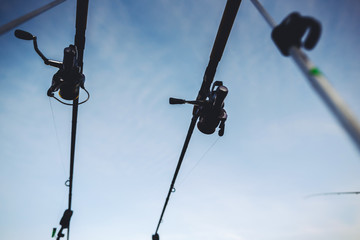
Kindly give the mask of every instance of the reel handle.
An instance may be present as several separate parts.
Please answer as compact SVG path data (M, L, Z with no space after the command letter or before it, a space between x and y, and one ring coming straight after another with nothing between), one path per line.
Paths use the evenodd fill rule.
M37 38L30 33L19 29L18 28L15 32L15 36L20 39L25 40L34 40L32 39Z
M186 102L186 100L182 99L174 98L170 97L169 99L169 103L172 104L185 104Z
M203 106L207 104L207 102L206 101L198 100L192 101L188 101L183 99L173 98L169 98L169 103L172 104L186 104L184 103L191 104L197 106Z
M63 67L63 66L62 62L57 61L53 60L50 60L44 56L42 52L39 49L37 43L37 37L28 32L18 29L14 33L16 37L23 40L33 40L33 42L34 48L36 52L42 59L46 65L48 65L59 68L59 69Z

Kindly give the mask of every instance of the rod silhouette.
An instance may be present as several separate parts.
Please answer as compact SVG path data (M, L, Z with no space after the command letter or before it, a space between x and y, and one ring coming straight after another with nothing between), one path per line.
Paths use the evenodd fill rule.
M353 192L334 192L322 193L314 194L306 196L306 198L316 197L321 196L336 195L349 195L356 194L354 195L360 194L360 192L359 191L355 191Z
M50 9L60 4L61 3L65 2L65 0L55 0L37 9L18 18L8 23L1 26L0 27L0 35L1 35L13 29L23 23L33 18Z
M214 43L210 56L209 62L206 68L203 78L202 84L200 90L196 99L196 101L186 101L186 100L170 98L170 104L177 104L188 103L195 104L193 111L193 115L191 121L188 131L180 156L165 202L157 225L155 233L152 237L153 240L159 240L159 236L158 231L161 223L172 192L175 190L174 186L189 143L195 126L200 114L199 110L199 105L203 104L210 93L210 88L214 78L218 64L220 61L223 53L234 22L236 16L242 0L228 0L225 7Z
M76 21L75 45L78 51L78 63L80 68L80 72L83 73L83 57L85 46L85 34L87 22L88 8L89 0L77 0ZM70 162L70 168L69 187L68 208L71 212L72 202L73 178L74 170L75 152L76 134L77 126L78 108L79 98L73 99L72 121L71 139ZM70 232L70 223L67 229L67 239L69 240Z

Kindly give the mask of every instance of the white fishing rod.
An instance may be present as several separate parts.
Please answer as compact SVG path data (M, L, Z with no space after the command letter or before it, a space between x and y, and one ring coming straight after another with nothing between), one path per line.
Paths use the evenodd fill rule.
M312 49L315 45L320 35L321 28L317 21L308 17L302 17L297 13L290 14L279 26L264 8L258 0L251 0L251 1L268 23L273 30L272 37L274 41L282 53L283 55L292 57L295 62L300 68L315 90L317 92L351 138L360 152L360 124L354 115L340 96L325 77L321 71L317 68L300 48L303 44L308 49ZM294 28L304 27L299 23L300 18L304 22L305 26L304 30L299 39L298 44L290 44L294 39L294 35L298 34L299 30ZM310 30L307 39L304 44L300 42L306 30ZM292 27L290 21L296 18L295 23ZM284 33L284 28L287 28Z

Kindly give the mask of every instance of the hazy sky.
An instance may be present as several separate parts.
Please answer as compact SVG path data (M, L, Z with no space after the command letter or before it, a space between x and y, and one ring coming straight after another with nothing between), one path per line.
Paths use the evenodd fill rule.
M358 240L360 236L360 195L327 196L304 198L313 193L340 191L360 191L360 156L357 149L290 58L283 57L270 38L270 28L249 0L243 0L214 80L222 80L229 90L225 106L228 116L224 137L205 135L195 129L175 187L177 191L172 196L159 231L161 240L305 240ZM184 105L172 106L168 104L168 97L177 97L191 100L196 98L225 5L226 0L117 0L90 0L84 63L85 84L91 95L90 101L79 107L73 194L73 216L71 220L71 239L116 239L137 240L150 239L155 230L176 165L191 117L192 107ZM48 98L46 94L56 69L45 65L33 49L32 42L17 39L10 32L0 37L0 185L0 239L14 240L23 239L31 240L50 239L52 227L59 227L59 221L67 205L68 190L64 183L68 178L71 119L71 108ZM322 23L323 31L320 41L313 51L307 53L322 71L355 113L360 119L360 0L262 0L263 5L278 23L293 10L316 18ZM38 46L49 59L62 60L63 49L73 42L75 30L75 0L68 1L18 27L38 36ZM42 0L1 0L0 5L0 21L1 25L49 2Z

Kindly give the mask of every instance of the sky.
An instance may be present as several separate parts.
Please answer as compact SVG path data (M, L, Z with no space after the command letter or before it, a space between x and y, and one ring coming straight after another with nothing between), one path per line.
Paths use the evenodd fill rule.
M346 195L306 197L317 193L360 190L360 156L358 150L291 59L280 54L270 37L271 29L249 0L243 0L214 80L221 80L230 91L224 103L228 116L224 137L203 134L195 129L175 186L176 192L172 194L159 231L160 239L233 240L319 240L360 239L360 195ZM91 95L90 100L79 107L75 162L71 227L70 239L118 239L137 240L150 239L156 228L192 115L192 107L188 105L169 105L168 98L175 97L193 100L197 95L226 2L225 0L138 0L100 1L90 0L84 59L85 86ZM67 205L68 189L64 184L69 175L71 108L47 97L46 93L56 69L45 65L35 52L31 42L17 39L10 32L0 36L0 176L0 239L50 239L53 226L59 228L59 222ZM278 23L293 11L319 19L323 29L319 43L313 50L305 52L325 75L355 114L360 119L360 0L336 0L261 0L264 6ZM39 48L48 58L61 61L64 48L73 43L75 30L75 0L68 1L18 27L37 36ZM44 0L1 0L0 5L0 26L49 2ZM79 98L84 99L86 95L82 91Z

